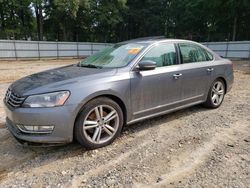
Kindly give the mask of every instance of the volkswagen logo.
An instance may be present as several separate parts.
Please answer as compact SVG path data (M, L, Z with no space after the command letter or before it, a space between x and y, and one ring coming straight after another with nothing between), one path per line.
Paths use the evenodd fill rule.
M5 101L6 99L6 102L10 99L11 95L11 91L9 89L6 94Z

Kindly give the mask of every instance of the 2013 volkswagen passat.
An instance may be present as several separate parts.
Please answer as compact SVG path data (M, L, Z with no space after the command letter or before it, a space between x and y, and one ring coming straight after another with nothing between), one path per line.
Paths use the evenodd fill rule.
M216 108L220 106L226 93L231 89L233 81L233 75L232 62L222 58L209 49L200 44L191 41L162 39L145 39L130 41L116 44L76 64L42 72L25 77L15 82L9 87L4 100L7 118L6 123L9 130L19 141L31 143L70 143L74 138L85 147L91 149L102 147L111 143L120 133L124 125L160 115L201 103L210 108Z

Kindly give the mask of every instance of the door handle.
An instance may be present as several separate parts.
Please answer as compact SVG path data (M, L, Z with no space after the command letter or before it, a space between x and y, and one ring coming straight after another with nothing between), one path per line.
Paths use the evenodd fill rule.
M215 69L213 68L209 68L208 67L207 72L211 72Z
M173 75L174 79L178 79L183 75L180 73L176 74Z

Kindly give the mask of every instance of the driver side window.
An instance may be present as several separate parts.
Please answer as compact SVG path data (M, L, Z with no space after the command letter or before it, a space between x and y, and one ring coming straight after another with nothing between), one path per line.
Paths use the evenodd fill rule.
M156 62L156 66L159 67L161 67L173 65L177 64L176 52L174 44L158 44L148 51L146 55L143 57L141 61L150 60Z

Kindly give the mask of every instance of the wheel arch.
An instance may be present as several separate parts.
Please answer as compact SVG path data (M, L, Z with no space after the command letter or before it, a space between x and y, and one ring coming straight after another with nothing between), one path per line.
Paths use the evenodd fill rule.
M218 76L216 80L220 79L221 80L222 80L225 86L225 93L227 93L227 82L225 78L221 76L219 76L219 78Z
M115 95L111 94L102 94L104 95L100 95L94 98L93 99L101 97L105 97L110 99L114 101L120 106L123 113L124 125L127 121L127 109L125 104L123 100L119 97Z
M74 127L80 112L81 112L86 104L91 101L101 97L105 97L110 99L114 101L120 106L123 113L124 125L126 124L127 120L127 108L124 101L121 98L114 94L109 94L103 93L105 94L101 94L95 95L91 97L88 97L83 103L82 102L80 107L77 111L76 116L74 122Z

